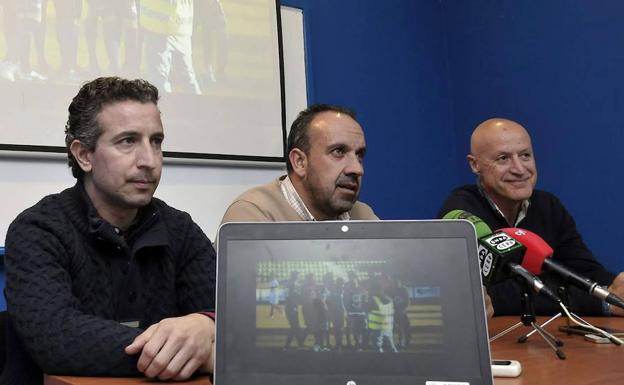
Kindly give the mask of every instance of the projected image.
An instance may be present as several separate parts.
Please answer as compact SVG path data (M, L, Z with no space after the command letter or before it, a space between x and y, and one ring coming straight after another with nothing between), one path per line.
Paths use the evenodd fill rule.
M159 88L161 95L160 106L167 137L163 149L169 153L217 154L277 157L283 156L282 104L276 0L0 0L0 127L19 127L23 129L0 129L0 145L64 146L62 131L67 119L67 106L81 84L100 76L115 76L146 79Z
M441 344L442 309L440 303L440 287L423 286L406 275L399 266L383 260L365 261L303 261L259 262L257 266L256 285L256 347L285 350L303 350L317 352L377 352L382 353L421 352Z
M75 83L104 74L123 74L128 77L145 77L166 92L178 91L199 94L208 92L214 85L230 76L236 76L234 67L231 72L226 71L230 54L228 37L230 30L238 47L232 53L234 63L244 55L262 57L262 47L255 50L251 48L269 27L271 20L267 17L256 16L254 21L248 24L241 23L244 14L254 12L254 7L265 7L271 3L253 5L246 1L225 0L1 0L0 5L2 15L0 35L2 43L0 67L0 79L8 82L31 81L53 81ZM241 40L247 40L245 48L240 48ZM229 24L225 8L233 22ZM258 63L257 70L262 70L262 63ZM259 30L257 34L249 33L255 29Z

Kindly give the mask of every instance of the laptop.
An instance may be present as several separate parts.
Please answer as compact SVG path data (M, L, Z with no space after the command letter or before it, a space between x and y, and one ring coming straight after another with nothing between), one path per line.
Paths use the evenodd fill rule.
M321 384L344 385L471 385L492 384L489 347L474 226L466 220L426 220L422 221L389 221L230 223L222 225L218 234L218 253L215 385L317 385Z

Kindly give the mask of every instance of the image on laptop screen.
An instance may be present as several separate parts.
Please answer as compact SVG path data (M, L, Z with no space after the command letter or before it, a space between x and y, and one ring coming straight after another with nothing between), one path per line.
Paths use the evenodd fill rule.
M307 350L315 352L384 352L388 353L419 352L434 350L442 343L442 318L440 298L440 286L434 285L421 273L405 271L400 261L380 258L376 260L346 260L272 261L262 261L257 263L256 284L256 348L291 350Z
M459 221L419 221L385 222L340 222L229 224L220 229L218 258L217 348L216 385L267 383L330 384L435 384L491 384L489 357L474 232L470 224Z

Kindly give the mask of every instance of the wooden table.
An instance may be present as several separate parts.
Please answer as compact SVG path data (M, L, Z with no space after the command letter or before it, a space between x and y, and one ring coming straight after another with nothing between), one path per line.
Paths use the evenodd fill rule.
M587 341L580 335L569 335L558 331L558 326L565 324L564 320L558 319L551 324L545 329L562 340L565 345L561 348L566 355L566 360L560 360L542 338L535 333L525 343L516 343L517 338L533 329L524 326L491 343L491 354L493 359L510 359L519 361L522 366L522 375L516 378L495 378L495 385L536 385L545 384L580 385L597 385L624 384L624 345L620 346L612 344L597 344ZM607 326L624 330L624 318L618 317L587 317L586 320L596 326ZM490 335L494 335L519 321L519 317L498 317L491 320L489 324ZM539 321L544 321L544 317L539 317Z
M522 327L491 343L492 359L510 359L520 361L523 370L521 376L516 378L495 378L495 385L539 385L543 384L580 385L597 385L624 384L624 345L618 346L611 344L595 344L584 340L582 335L568 335L557 330L558 326L564 324L564 320L558 319L545 328L564 342L562 349L568 358L560 360L542 338L535 334L526 342L517 344L516 339L532 329L526 327ZM58 376L46 376L44 385L119 385L152 384L156 382L143 378L105 378ZM489 324L490 335L494 335L519 321L519 317L498 317L491 320ZM624 317L587 317L588 321L595 325L612 327L624 330ZM208 377L204 376L182 383L189 385L211 385ZM542 316L539 321L545 321Z

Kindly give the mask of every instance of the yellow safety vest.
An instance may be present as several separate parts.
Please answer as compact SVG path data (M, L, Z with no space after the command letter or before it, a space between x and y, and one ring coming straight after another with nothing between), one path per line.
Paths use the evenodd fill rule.
M373 299L377 307L377 310L371 310L368 315L368 326L370 330L377 330L382 331L391 332L393 328L393 324L394 306L392 300L385 304L384 305L381 301L377 296L374 296Z
M193 0L140 0L140 24L145 30L159 34L166 35L191 36L193 27Z

